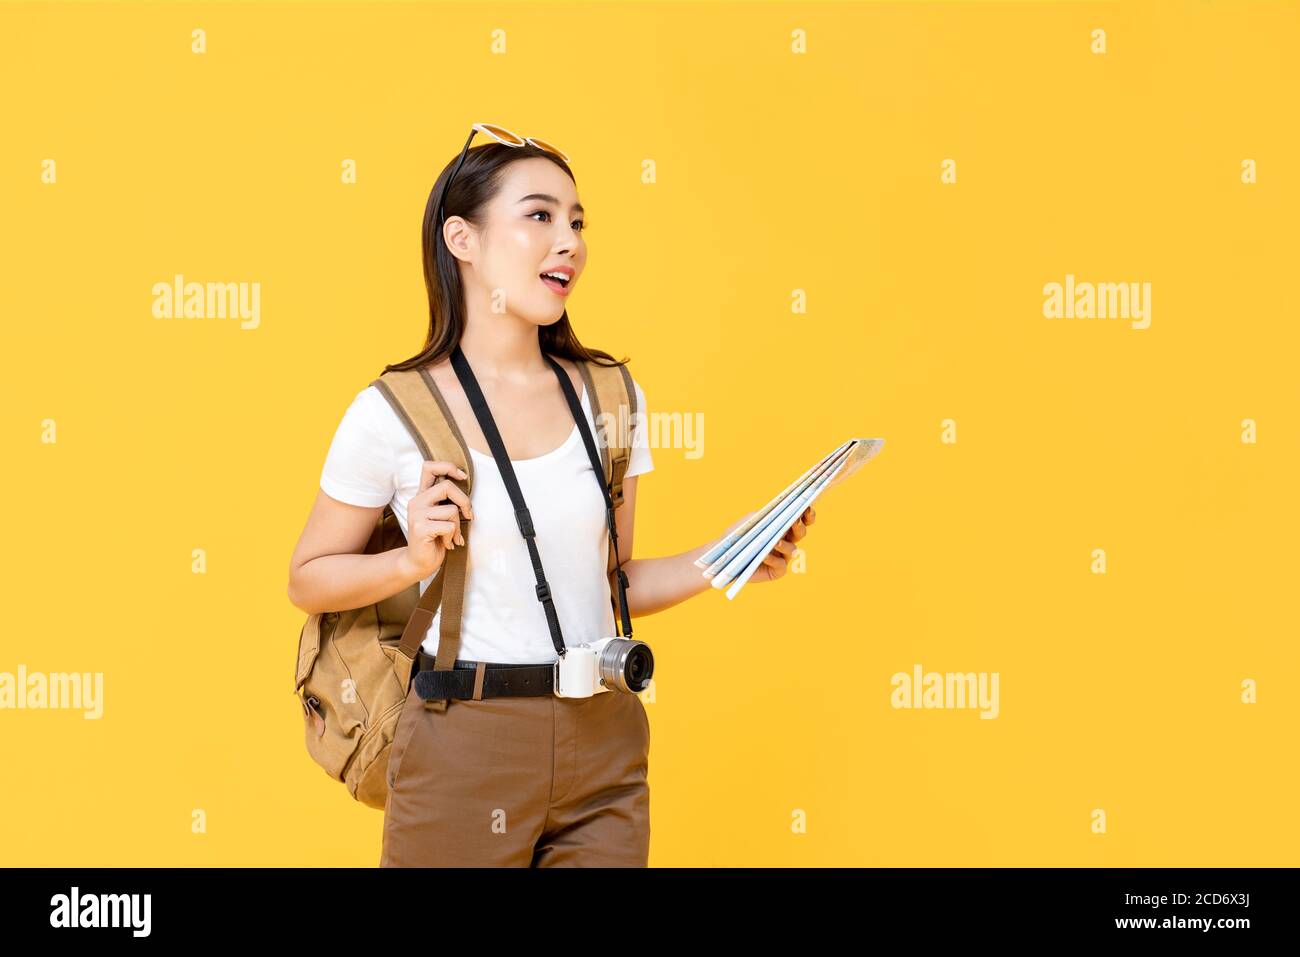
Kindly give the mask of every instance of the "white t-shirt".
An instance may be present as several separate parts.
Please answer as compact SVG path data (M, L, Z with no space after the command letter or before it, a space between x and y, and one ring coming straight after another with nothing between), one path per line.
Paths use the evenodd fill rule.
M511 461L537 534L535 539L566 647L617 635L607 572L610 547L603 496L576 422L563 445L539 457ZM550 663L558 659L543 607L536 595L536 578L525 541L516 522L513 505L494 458L470 448L474 466L474 480L470 498L475 517L468 525L468 557L458 659L497 663ZM417 491L423 460L419 448L382 393L368 385L353 400L334 434L319 485L332 499L369 508L391 504L404 534L408 528L407 505ZM645 434L645 398L640 384L634 380L637 408L626 478L653 470L653 462ZM421 645L429 655L437 654L441 614L439 609ZM580 399L594 441L598 433L585 386ZM433 580L432 575L420 583L421 595Z

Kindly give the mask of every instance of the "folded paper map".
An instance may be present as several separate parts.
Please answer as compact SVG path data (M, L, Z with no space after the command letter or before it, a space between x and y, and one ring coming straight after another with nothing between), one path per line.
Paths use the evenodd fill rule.
M759 510L730 532L694 562L716 589L727 588L726 597L732 600L780 540L819 495L850 476L878 453L885 440L881 438L855 438L847 441L808 470Z

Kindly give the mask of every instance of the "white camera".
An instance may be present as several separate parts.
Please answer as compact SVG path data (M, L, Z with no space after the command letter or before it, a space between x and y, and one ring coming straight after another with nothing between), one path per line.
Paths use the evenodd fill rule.
M613 690L638 693L648 685L653 672L653 656L648 645L638 640L618 637L609 637L590 643L584 643L566 649L566 654L554 663L554 694L561 697L590 697L598 693Z

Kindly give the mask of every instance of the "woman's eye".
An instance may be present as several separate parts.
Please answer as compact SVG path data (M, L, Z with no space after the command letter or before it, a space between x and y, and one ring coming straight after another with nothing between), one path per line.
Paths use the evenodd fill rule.
M549 221L550 214L548 210L537 210L528 215L535 216L541 215L547 217L547 221ZM580 219L575 221L571 224L577 227L579 233L585 229L585 221Z

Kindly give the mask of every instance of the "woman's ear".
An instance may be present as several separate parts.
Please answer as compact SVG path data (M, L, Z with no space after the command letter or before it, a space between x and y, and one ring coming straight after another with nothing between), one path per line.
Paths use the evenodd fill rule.
M466 262L472 262L477 248L477 233L469 223L460 216L452 216L447 219L442 228L444 241L449 251L459 260Z

